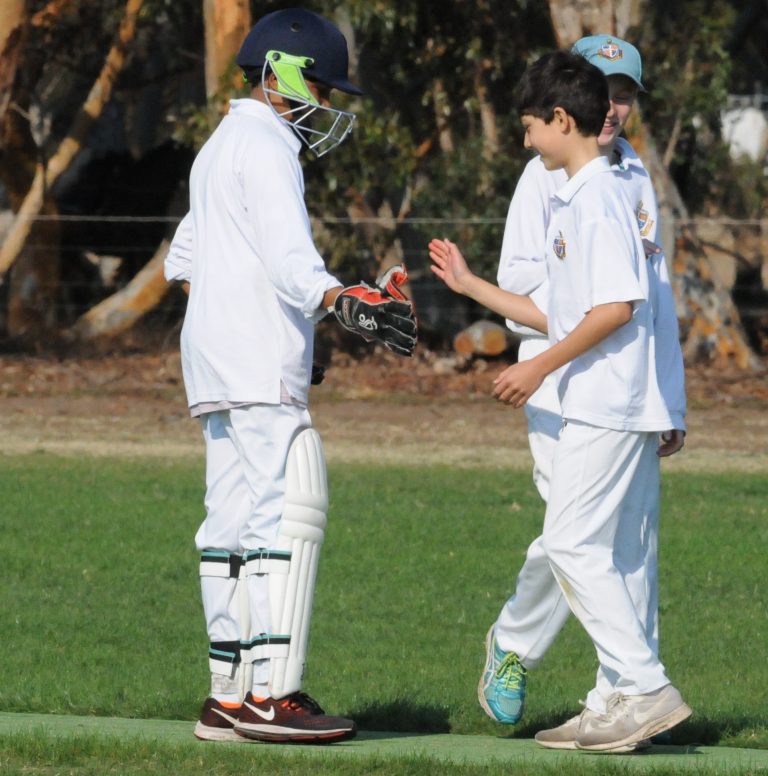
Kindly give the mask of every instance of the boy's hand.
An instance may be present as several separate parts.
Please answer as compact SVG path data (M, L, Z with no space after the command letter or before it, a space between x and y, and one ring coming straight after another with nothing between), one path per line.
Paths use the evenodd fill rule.
M685 431L675 429L666 431L661 434L661 443L657 449L657 455L660 457L667 457L672 455L682 449L684 445Z
M411 356L416 344L417 325L412 303L408 301L401 301L384 294L377 288L372 288L363 282L343 289L336 298L333 307L334 314L343 327L361 336L367 341L378 340L395 353L405 356Z
M429 255L433 263L431 267L432 272L445 282L448 287L455 292L463 294L467 293L466 288L466 282L473 276L463 256L456 245L447 239L432 239L428 245Z
M532 359L512 365L499 374L493 382L493 388L492 395L498 400L510 404L516 408L520 408L540 386L546 375Z

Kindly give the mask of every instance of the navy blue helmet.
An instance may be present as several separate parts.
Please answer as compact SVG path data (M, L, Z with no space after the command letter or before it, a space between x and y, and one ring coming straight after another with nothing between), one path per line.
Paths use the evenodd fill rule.
M311 59L312 63L301 69L305 78L353 95L361 95L362 91L348 80L348 52L346 40L338 28L326 18L305 9L291 8L272 12L261 18L247 35L236 58L237 65L246 70L262 70L269 51L275 51Z

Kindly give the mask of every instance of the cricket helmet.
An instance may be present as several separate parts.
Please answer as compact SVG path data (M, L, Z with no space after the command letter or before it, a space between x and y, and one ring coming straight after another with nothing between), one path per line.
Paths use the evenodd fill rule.
M315 13L299 8L291 8L272 12L261 18L247 35L236 58L237 65L245 69L262 69L269 51L275 51L312 60L303 70L305 78L353 95L359 95L363 92L348 80L348 50L346 40L338 28L327 19Z
M354 114L320 103L307 85L307 80L354 95L362 94L361 90L348 80L348 51L345 38L335 25L320 15L303 9L286 9L268 14L258 21L246 37L235 60L244 71L247 80L254 80L255 74L260 74L262 87L270 107L275 115L288 124L301 141L318 157L338 146L351 132L355 119ZM288 100L290 108L279 112L268 95L275 95ZM269 86L271 74L275 76L276 87Z

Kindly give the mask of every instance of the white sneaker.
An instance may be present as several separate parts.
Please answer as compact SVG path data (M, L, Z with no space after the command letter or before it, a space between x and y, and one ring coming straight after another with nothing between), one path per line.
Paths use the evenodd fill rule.
M690 716L693 712L684 702L677 689L669 684L649 694L629 696L616 693L609 698L607 712L603 715L590 713L582 718L576 737L576 748L595 751L616 751L623 747L638 743L674 726Z
M534 739L541 746L552 749L573 750L577 749L576 740L582 718L590 715L601 716L596 713L585 708L582 713L571 718L561 725L557 727L536 732ZM634 744L618 747L610 751L617 753L621 753L645 750L651 746L650 740L645 739Z
M583 712L571 718L561 725L557 727L540 731L535 734L534 739L538 744L546 748L555 749L576 749L576 737Z

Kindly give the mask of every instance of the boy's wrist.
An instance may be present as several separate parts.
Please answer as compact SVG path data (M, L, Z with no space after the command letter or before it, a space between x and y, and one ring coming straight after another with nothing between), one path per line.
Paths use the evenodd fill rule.
M558 368L561 364L557 363L557 359L553 357L552 349L551 347L531 359L542 376L542 379L547 377Z

